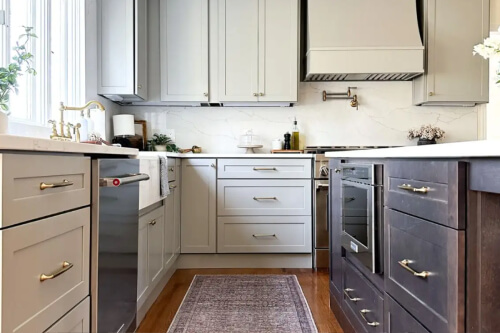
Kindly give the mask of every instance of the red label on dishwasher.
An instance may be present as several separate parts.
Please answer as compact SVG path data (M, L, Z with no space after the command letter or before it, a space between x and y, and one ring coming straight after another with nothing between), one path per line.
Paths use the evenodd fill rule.
M113 182L114 187L115 186L119 186L120 184L120 180L118 179L114 179Z

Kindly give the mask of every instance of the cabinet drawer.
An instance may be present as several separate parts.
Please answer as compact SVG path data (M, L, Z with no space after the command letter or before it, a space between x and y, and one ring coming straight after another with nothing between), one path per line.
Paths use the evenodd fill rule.
M160 193L160 164L159 160L157 156L139 156L140 162L140 173L143 173L149 175L149 180L145 181L141 181L139 184L139 210L143 209L149 206L162 200Z
M8 229L1 231L3 244L2 249L2 332L41 332L54 323L89 294L89 265L90 207ZM43 274L47 274L46 280L42 282ZM50 280L50 274L55 276Z
M448 226L457 229L464 229L466 214L466 163L454 161L450 162L436 161L409 161L394 161L387 163L386 168L387 179L385 184L386 194L385 205L390 208Z
M429 331L424 327L412 316L394 300L390 296L386 294L385 298L386 316L385 321L386 331L389 333L399 333L403 332L422 333L429 333Z
M357 320L351 320L357 332L384 332L383 317L383 298L379 291L354 267L347 261L343 259L343 273L344 271L343 286L344 292L342 306L351 317L355 317Z
M56 323L52 327L48 329L45 333L60 333L64 332L79 333L83 333L90 332L90 297L88 297L75 307Z
M271 216L265 217L261 216L255 217L222 217L218 218L218 253L311 253L311 217L307 216Z
M426 327L433 332L450 332L463 331L464 327L465 253L465 232L452 229L391 210L385 209L386 232L385 285L388 293Z
M298 178L306 179L312 177L311 170L311 159L218 159L218 178L230 178L237 179L241 178L264 179L280 179L285 178L289 179Z
M218 216L224 216L231 215L235 216L240 215L246 216L253 215L298 215L307 216L311 215L311 206L312 186L310 180L218 180L218 187L217 200Z
M170 158L169 157L167 161L168 167L168 181L171 182L175 181L176 179L177 172L176 171L177 167L176 163L176 159Z
M2 227L4 227L85 206L90 204L90 159L86 157L73 157L48 155L8 154L1 154L2 174ZM54 188L44 188L42 184L59 186Z

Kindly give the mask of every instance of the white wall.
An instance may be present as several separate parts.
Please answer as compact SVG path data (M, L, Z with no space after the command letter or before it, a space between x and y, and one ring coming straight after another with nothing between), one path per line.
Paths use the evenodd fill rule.
M411 145L417 143L406 139L407 129L425 124L432 124L440 127L446 131L446 137L442 142L477 140L477 108L431 107L415 107L411 105L412 97L412 82L357 82L350 85L356 85L360 103L359 111L350 107L348 101L322 101L322 91L335 92L345 92L349 83L300 83L299 102L294 108L226 107L222 108L188 107L123 107L120 112L134 114L137 118L148 121L148 133L160 132L167 133L167 129L174 129L176 141L180 147L186 148L196 145L201 146L205 152L242 152L237 148L239 137L247 129L251 128L263 137L264 151L269 151L272 138L283 138L283 134L291 128L294 115L297 118L305 145Z
M497 31L500 26L500 0L490 0L490 25L491 31Z

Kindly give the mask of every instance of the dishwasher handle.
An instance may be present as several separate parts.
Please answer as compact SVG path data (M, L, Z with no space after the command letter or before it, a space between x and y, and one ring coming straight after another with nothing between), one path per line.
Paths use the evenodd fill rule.
M132 174L122 175L114 177L100 178L100 179L99 183L100 187L117 187L142 181L146 181L150 179L149 175L140 173L141 174Z

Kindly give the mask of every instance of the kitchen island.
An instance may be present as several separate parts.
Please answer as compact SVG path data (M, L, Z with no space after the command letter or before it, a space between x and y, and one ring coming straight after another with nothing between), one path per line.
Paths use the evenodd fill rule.
M332 244L330 251L331 257L330 292L331 306L346 331L367 332L398 332L410 330L414 332L497 332L500 325L500 318L497 314L500 306L500 290L495 282L500 273L500 142L496 141L470 142L371 150L326 153L330 159L330 225ZM364 196L345 184L365 165L381 171L383 190L379 196L365 196L365 207L355 206L355 202ZM365 255L372 255L373 259L383 262L381 270L374 273L359 258ZM363 233L369 233L366 250L355 247ZM355 208L357 213L357 228L364 223L363 228L354 230L355 224L345 216L351 216ZM344 239L351 237L351 247Z

